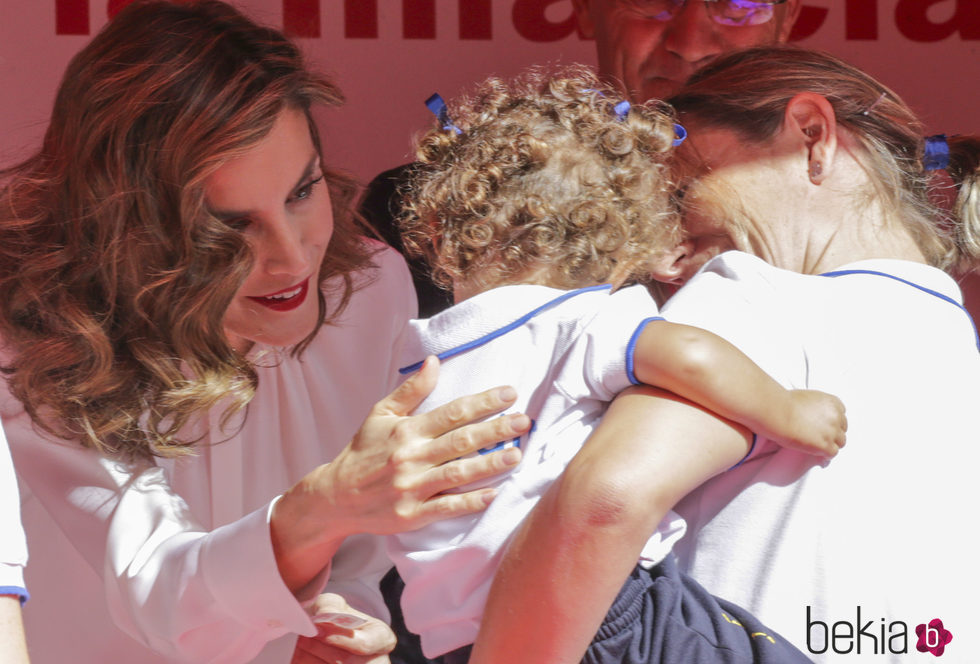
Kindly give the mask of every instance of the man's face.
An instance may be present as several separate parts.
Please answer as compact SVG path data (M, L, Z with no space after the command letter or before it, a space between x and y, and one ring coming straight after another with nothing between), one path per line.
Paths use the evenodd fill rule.
M758 25L733 26L716 23L703 0L689 0L668 20L659 20L643 9L644 0L573 0L580 25L584 35L595 37L600 75L614 85L621 86L633 102L665 98L677 91L687 78L718 54L739 48L786 41L800 9L800 0L790 0L774 8L774 16L768 21Z

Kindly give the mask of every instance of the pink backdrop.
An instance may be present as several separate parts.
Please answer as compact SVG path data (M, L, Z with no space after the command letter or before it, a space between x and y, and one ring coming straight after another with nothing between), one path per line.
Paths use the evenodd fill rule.
M594 62L593 44L576 34L570 0L345 0L242 0L239 4L254 17L291 32L321 68L334 74L349 98L348 106L323 118L326 147L332 161L366 180L382 170L410 159L412 134L431 120L422 102L435 90L447 98L489 74L510 75L535 62ZM801 44L834 52L872 73L897 90L921 113L931 132L961 133L977 131L977 108L980 103L980 0L805 0L796 33ZM36 144L41 136L58 81L68 60L125 0L0 0L0 164L8 164ZM980 292L977 288L974 311L980 313Z
M336 161L365 179L410 157L412 133L430 120L421 102L435 90L449 98L471 83L491 74L509 75L534 62L594 62L593 45L576 34L570 0L341 0L242 0L239 4L253 16L293 33L320 67L335 74L350 100L347 108L325 119L328 145ZM832 51L875 74L906 97L934 131L963 132L973 129L980 95L980 0L805 0L797 32L802 44ZM35 143L43 130L58 80L68 60L125 0L0 0L0 163L7 163Z

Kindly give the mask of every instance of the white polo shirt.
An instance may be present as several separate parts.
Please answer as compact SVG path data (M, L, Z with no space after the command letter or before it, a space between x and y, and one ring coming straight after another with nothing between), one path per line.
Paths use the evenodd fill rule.
M761 441L756 454L742 465L712 479L677 505L691 531L675 550L688 571L711 592L743 606L819 662L910 662L933 658L917 651L919 624L927 639L938 639L928 626L938 618L953 635L940 662L973 662L980 651L980 608L974 595L980 586L975 545L974 484L980 453L980 357L977 334L953 278L934 268L900 260L872 260L846 265L825 276L803 275L772 267L754 256L731 251L714 259L662 309L666 319L705 328L729 340L786 387L820 389L840 396L848 411L847 445L833 461L825 462Z
M438 354L443 361L437 388L418 410L424 412L460 396L502 385L514 385L519 397L510 412L526 412L534 421L533 431L518 442L524 454L521 464L507 476L484 483L496 486L499 494L484 513L438 522L422 529L388 538L388 550L407 586L401 599L407 627L420 635L424 652L429 658L472 643L477 635L488 591L505 546L514 531L583 444L615 395L636 381L632 374L633 347L639 331L658 316L657 307L643 287L631 287L611 293L608 285L567 292L533 284L501 287L479 294L427 320L412 321L398 351L407 370L414 370L427 355ZM684 531L683 521L669 514L643 550L643 558L652 563L662 560Z

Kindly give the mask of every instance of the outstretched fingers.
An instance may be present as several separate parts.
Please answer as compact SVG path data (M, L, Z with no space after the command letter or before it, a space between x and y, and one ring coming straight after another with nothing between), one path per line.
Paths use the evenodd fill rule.
M473 452L499 440L494 438L501 427L495 423L489 427L485 427L480 421L497 414L513 405L517 397L516 391L511 387L505 386L491 389L481 393L459 398L414 418L414 425L418 434L426 438L439 439L437 449L445 454L440 462L446 461ZM449 439L444 438L449 433Z
M422 494L428 496L417 507L417 517L424 522L478 512L486 508L497 494L493 488L479 488L457 492L461 488L499 475L517 466L522 456L519 447L509 447L491 453L472 455L476 451L524 436L531 428L531 420L524 414L511 414L454 430L432 441L426 450L430 455L427 460L433 464L424 476Z
M438 449L447 453L439 463L470 453L497 441L487 437L494 433L479 425L473 430L466 426L501 412L514 404L518 395L512 387L504 386L491 389L478 394L461 397L428 412L405 419L401 425L404 430L397 433L406 440L413 438L435 439L452 432L451 448L446 448L446 440ZM428 356L419 371L406 380L393 392L374 406L372 415L392 415L402 417L410 415L435 388L439 371L439 360L433 356Z
M439 373L439 360L434 356L429 356L424 361L421 368L407 379L396 389L372 408L372 415L386 415L407 416L418 407L435 388Z

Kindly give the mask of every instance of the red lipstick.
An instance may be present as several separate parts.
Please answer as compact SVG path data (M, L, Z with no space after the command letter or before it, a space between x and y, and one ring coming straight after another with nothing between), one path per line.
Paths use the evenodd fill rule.
M309 277L301 283L264 296L246 296L250 300L275 311L284 312L293 310L300 306L305 300L308 293Z

